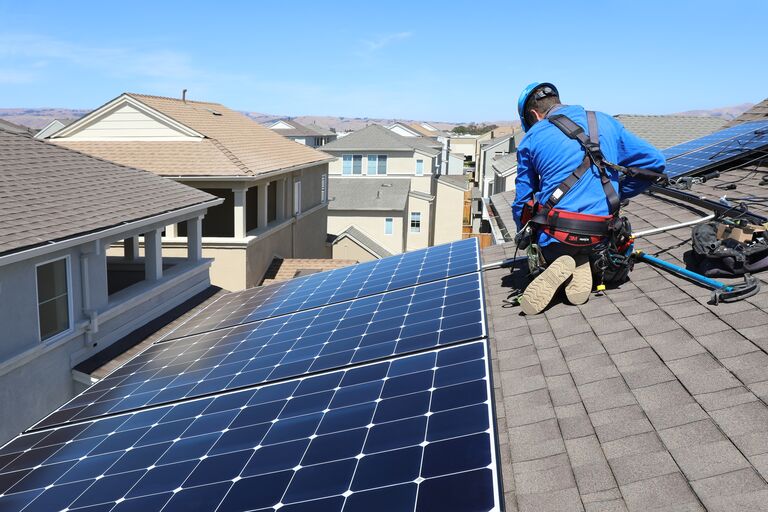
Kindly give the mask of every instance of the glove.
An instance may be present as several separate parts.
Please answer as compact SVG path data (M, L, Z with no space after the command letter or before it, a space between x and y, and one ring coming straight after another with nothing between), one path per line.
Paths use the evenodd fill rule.
M515 234L514 240L516 245L519 250L524 250L530 245L531 239L531 228L526 226L521 230Z

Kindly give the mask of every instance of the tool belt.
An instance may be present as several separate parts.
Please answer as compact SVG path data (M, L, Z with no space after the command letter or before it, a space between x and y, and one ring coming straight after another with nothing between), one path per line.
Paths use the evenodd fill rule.
M605 216L579 213L553 208L546 210L532 200L523 207L522 219L523 223L531 223L560 242L569 245L579 247L591 247L606 241L611 231L612 226L616 221L618 215L609 215Z

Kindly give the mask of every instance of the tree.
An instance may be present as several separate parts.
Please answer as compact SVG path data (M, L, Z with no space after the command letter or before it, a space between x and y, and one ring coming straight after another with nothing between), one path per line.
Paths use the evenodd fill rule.
M455 127L450 131L458 135L480 135L488 132L499 127L494 124L484 124L478 125L475 123L471 123L468 125L460 125Z

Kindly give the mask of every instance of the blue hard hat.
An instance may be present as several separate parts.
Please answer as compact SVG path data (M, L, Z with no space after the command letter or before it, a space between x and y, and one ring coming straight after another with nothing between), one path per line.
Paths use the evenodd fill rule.
M525 106L529 99L536 93L538 99L548 96L559 96L558 90L552 83L544 82L533 82L524 88L518 99L518 112L523 130L526 132L530 129L531 125L527 122L525 114L526 109Z

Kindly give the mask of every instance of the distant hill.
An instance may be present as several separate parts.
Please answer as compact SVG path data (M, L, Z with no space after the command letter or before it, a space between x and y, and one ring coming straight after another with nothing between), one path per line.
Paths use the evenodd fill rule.
M755 105L751 103L745 103L733 106L704 110L693 110L677 113L674 115L683 115L705 117L717 117L727 121L737 117Z
M4 119L8 121L35 129L39 129L44 127L55 119L77 119L87 114L91 110L56 108L0 108L0 118Z

